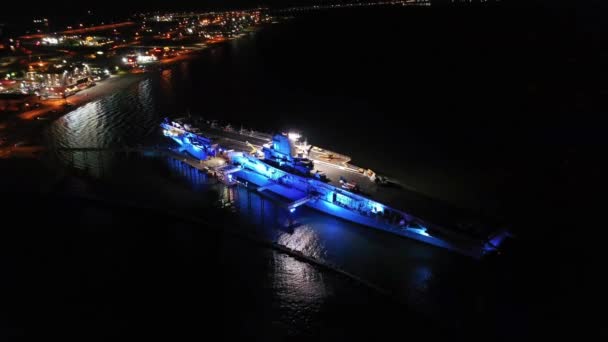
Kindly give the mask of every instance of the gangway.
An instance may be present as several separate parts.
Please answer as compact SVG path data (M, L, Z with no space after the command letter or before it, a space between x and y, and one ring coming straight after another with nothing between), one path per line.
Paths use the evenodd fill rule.
M240 166L227 165L220 168L216 169L216 171L224 175L226 175L234 173L239 171L242 170L242 167Z
M305 197L297 200L293 202L288 205L288 209L292 210L314 199L316 197L313 195L309 195Z

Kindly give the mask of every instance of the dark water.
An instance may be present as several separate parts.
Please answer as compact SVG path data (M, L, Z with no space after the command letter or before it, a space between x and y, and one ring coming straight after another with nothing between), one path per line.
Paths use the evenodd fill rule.
M100 147L161 143L157 126L160 118L189 112L267 131L289 128L301 129L312 143L352 155L354 162L396 176L425 193L483 213L507 217L517 232L541 234L549 228L538 225L533 233L519 220L529 208L530 196L519 196L540 172L528 158L543 147L542 158L551 158L553 150L537 143L539 136L549 145L563 127L559 113L546 129L538 130L546 109L532 118L530 114L553 88L545 83L549 69L537 68L546 48L554 48L553 39L527 15L492 11L467 13L467 21L451 10L405 9L370 9L358 11L316 12L270 27L233 42L205 51L201 57L153 75L123 91L77 109L52 124L46 133L50 143L65 147ZM297 213L301 224L292 234L273 228L259 212L262 201L270 209L273 202L241 189L224 189L217 185L197 185L188 176L172 185L187 190L213 189L234 203L241 218L258 224L255 234L331 263L388 291L404 306L396 310L397 315L427 317L434 323L424 327L459 328L477 337L504 338L523 336L550 316L549 294L538 281L537 267L549 260L529 260L535 247L523 243L504 257L479 263L433 248L390 236L304 209ZM303 336L320 329L327 316L352 314L346 302L374 306L384 306L382 300L356 291L370 291L325 271L271 251L239 245L220 272L230 279L240 273L243 279L226 281L238 287L245 281L252 285L222 293L232 302L241 292L264 293L253 303L240 304L254 306L251 317L235 309L237 322L249 321L256 334L275 337L274 323ZM215 245L241 242L211 240L207 243L197 243L197 248L219 248ZM501 28L517 18L522 26L507 32ZM383 329L376 316L370 315L370 329ZM542 280L555 279L556 275L547 270ZM395 319L395 307L385 322Z

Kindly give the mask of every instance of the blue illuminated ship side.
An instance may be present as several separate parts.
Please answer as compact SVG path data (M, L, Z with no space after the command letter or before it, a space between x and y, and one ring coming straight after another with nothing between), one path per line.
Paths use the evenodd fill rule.
M303 149L295 144L297 138L286 134L276 134L260 141L265 143L258 149L254 147L251 151L246 151L247 146L253 147L245 138L241 138L232 130L219 130L212 127L195 128L180 120L175 121L165 120L162 125L164 134L179 143L185 151L200 159L204 159L221 151L229 151L222 154L239 168L230 176L249 186L255 186L259 192L269 192L280 196L288 201L287 208L292 213L300 206L304 205L336 217L443 248L476 258L480 258L485 254L496 251L508 234L507 230L497 230L485 235L473 235L425 220L400 210L389 204L395 196L390 189L380 188L374 174L361 173L345 162L330 162L315 158L319 154L307 154L312 148ZM222 148L213 142L222 142ZM253 132L248 136L254 136ZM312 155L314 159L308 159Z
M304 205L334 216L366 226L371 227L443 248L476 258L480 258L486 253L495 251L497 247L486 241L465 237L383 204L361 195L310 177L306 177L288 172L264 161L242 152L231 152L230 157L233 162L244 168L235 175L243 181L258 186L258 191L267 191L277 194L291 202L287 207L293 212L299 206Z

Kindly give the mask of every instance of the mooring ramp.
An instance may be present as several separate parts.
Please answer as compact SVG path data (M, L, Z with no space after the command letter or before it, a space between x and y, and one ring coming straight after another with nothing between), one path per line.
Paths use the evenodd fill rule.
M274 185L276 183L269 183L263 186L258 187L257 190L258 192L262 192L268 189Z
M238 166L231 165L226 165L215 170L225 175L231 174L239 171L242 170L242 167Z
M289 204L288 207L290 209L294 209L302 205L303 205L312 200L316 197L312 195L309 195L294 201Z

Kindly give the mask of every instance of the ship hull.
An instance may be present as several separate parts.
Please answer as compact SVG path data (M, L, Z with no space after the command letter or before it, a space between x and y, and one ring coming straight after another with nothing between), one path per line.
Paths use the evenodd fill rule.
M452 240L433 236L393 224L388 223L380 217L361 214L359 211L346 208L338 203L327 200L328 196L318 195L302 204L316 210L354 223L373 228L442 248L464 255L478 259L491 250L481 241L454 236ZM285 172L270 165L241 154L237 154L232 157L233 162L242 165L243 169L234 175L248 185L253 184L264 191L272 193L295 203L311 196L311 192L317 194L324 192L318 187L322 186L326 191L344 193L348 193L342 189L326 184L319 184L320 182ZM288 186L276 182L277 176L281 178L286 174L293 179ZM306 184L306 189L294 184ZM291 208L291 204L287 204L287 208ZM264 168L260 167L263 163ZM349 195L356 196L354 193Z

